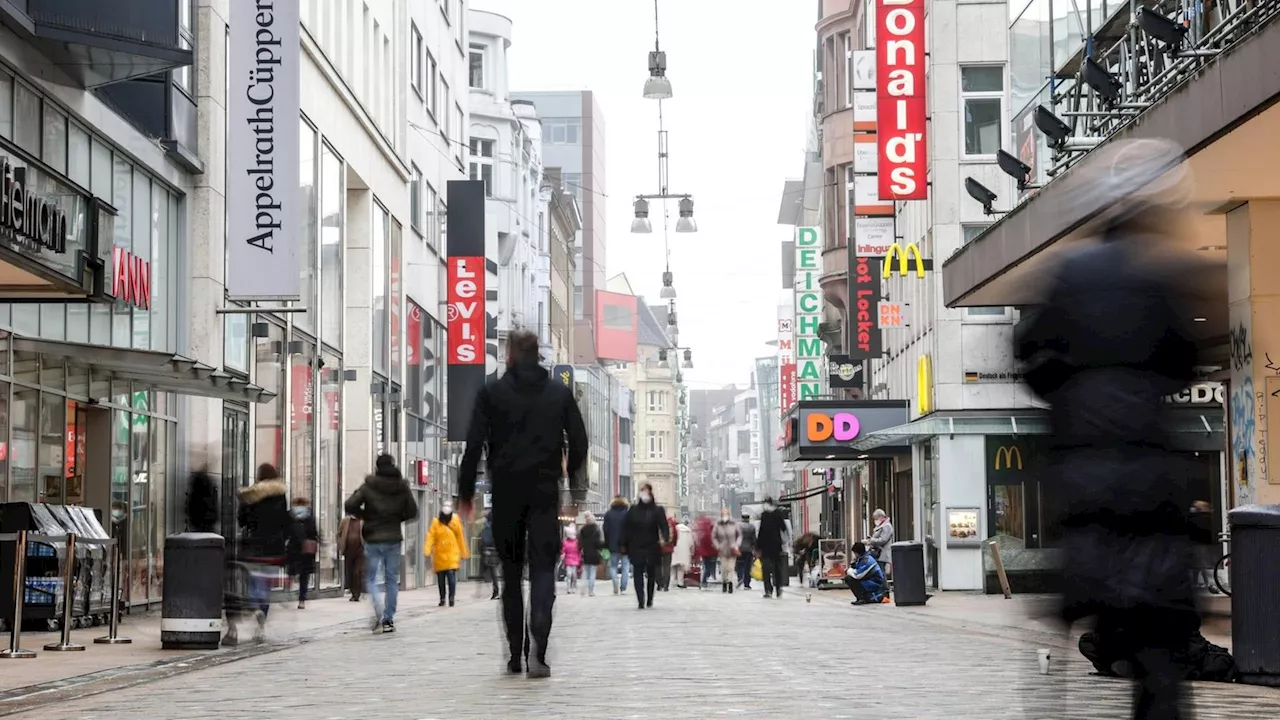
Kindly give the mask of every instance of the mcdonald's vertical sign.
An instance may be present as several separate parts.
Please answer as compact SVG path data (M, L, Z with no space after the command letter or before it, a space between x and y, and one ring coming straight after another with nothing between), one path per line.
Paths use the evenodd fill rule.
M822 313L822 291L819 285L819 279L822 272L820 230L815 227L798 227L796 239L795 288L795 322L793 327L795 344L796 380L797 388L796 399L801 401L819 398L822 393L822 383L825 365L824 344L820 338L820 325Z
M928 198L927 173L927 126L925 60L925 0L876 0L877 65L876 70L878 166L879 196L880 200L923 200Z

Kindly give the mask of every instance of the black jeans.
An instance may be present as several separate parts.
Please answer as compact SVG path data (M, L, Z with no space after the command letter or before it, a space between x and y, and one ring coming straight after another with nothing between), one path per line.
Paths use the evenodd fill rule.
M500 592L498 580L498 567L487 564L488 562L487 557L482 572L482 578L486 575L489 577L492 583L492 590L495 597L499 595Z
M846 584L849 588L857 600L863 602L871 602L871 594L863 587L861 582L850 577L846 576L844 579Z
M450 602L454 601L456 593L457 575L458 570L448 570L436 573L437 584L441 603L445 602L446 598L446 586L447 588L447 598Z
M738 581L741 586L746 589L750 589L751 577L751 571L754 564L754 556L750 551L745 551L740 554L736 567L736 572Z
M535 659L544 663L551 630L555 591L555 570L560 544L560 528L558 518L558 489L553 485L548 489L530 482L533 487L520 487L513 481L513 487L496 486L493 495L492 519L495 543L501 560L503 577L502 614L511 660L529 656L531 648ZM526 627L522 584L523 570L527 559L529 569L530 591L529 621Z
M659 588L665 591L669 590L671 582L672 564L672 553L665 553L661 555L659 563L659 577L658 584Z
M638 602L641 606L652 605L659 571L659 561L658 557L651 555L644 558L632 557L631 562L634 574L634 585Z
M304 603L307 601L312 572L311 568L301 569L298 575L299 589L299 602Z
M781 553L774 555L765 554L761 559L765 595L781 594L783 583L783 575L785 564L784 558Z

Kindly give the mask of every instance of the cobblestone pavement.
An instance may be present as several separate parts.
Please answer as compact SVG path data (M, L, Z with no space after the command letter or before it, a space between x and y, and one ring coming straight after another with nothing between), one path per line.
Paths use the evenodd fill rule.
M544 681L502 674L503 656L496 623L497 605L467 585L460 589L459 606L404 620L396 635L378 636L356 632L267 655L19 715L80 720L234 720L244 718L327 720L557 717L571 719L699 717L949 719L1128 718L1129 684L1088 676L1088 666L1078 654L1055 652L1052 675L1038 675L1035 636L1002 628L951 627L910 617L891 605L850 607L845 593L826 591L807 603L802 590L768 601L755 591L724 595L718 591L678 590L658 595L655 609L637 611L633 596L612 596L606 583L597 597L559 596L551 656L554 677ZM1204 683L1193 689L1199 720L1280 717L1280 690Z

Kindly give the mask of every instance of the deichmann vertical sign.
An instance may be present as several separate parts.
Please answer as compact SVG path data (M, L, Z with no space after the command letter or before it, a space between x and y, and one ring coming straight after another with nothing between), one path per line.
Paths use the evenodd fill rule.
M448 411L447 440L461 441L466 439L476 396L486 381L486 354L485 350L486 316L485 219L485 192L483 182L467 180L448 182L447 239L447 355Z
M227 298L234 300L297 300L300 295L300 276L297 258L300 176L298 131L301 122L300 99L300 67L301 63L299 3L294 0L240 0L229 4L228 113L226 140Z
M798 227L796 236L795 301L795 323L793 328L795 341L796 381L797 388L796 399L800 401L816 399L821 395L825 353L819 332L822 310L822 293L819 282L822 269L820 231L815 227Z
M877 111L879 196L883 200L920 200L927 199L925 36L925 0L877 0L876 34L877 40Z

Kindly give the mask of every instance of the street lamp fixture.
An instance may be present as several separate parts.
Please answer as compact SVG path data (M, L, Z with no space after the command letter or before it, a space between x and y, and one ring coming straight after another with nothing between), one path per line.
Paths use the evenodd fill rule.
M648 61L650 77L645 82L643 93L644 99L661 100L670 99L673 95L671 83L665 75L667 65L665 52L656 50L649 52Z
M678 297L673 286L673 273L669 270L663 272L662 277L663 286L660 292L660 298L670 300Z
M668 358L668 352L664 349L660 349L658 352L658 368L667 369L670 365Z
M686 348L683 352L684 367L688 368L692 368L691 350Z
M649 203L642 196L634 202L634 219L631 228L631 233L641 233L645 234L652 233L652 227L648 218L649 212Z
M693 210L694 204L691 197L685 196L679 202L679 219L676 225L676 232L681 233L693 233L697 232L697 225L693 218Z

